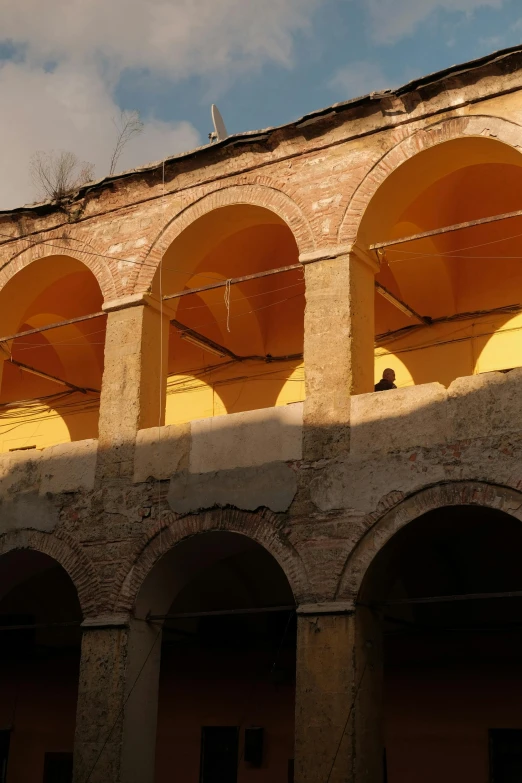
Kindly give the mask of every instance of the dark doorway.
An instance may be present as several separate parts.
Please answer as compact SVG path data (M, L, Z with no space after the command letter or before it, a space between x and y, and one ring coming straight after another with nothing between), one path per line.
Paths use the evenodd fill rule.
M7 766L9 749L10 737L10 731L2 730L4 731L0 731L0 783L6 783Z
M217 726L202 727L200 783L237 783L238 756L238 727Z
M490 783L520 783L522 780L522 730L518 729L495 729L489 731L490 749Z
M72 753L45 753L43 783L72 783L73 765L73 757Z

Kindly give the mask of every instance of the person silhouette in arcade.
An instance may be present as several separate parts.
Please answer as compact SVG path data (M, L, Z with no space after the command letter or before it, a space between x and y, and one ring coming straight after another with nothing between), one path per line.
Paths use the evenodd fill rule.
M394 382L396 377L393 369L388 368L384 370L382 378L375 386L374 389L376 391L382 391L389 390L397 388Z

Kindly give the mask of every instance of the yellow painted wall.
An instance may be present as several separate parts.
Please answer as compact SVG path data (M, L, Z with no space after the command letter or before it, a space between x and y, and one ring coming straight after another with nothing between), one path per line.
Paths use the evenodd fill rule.
M287 404L304 400L304 366L302 362L287 362L279 364L269 364L257 362L250 362L240 365L226 365L200 377L192 375L174 375L169 377L167 389L166 423L174 424L213 416Z
M166 253L162 269L162 287L164 294L205 285L212 282L297 263L298 250L292 233L283 221L270 211L248 205L238 205L215 210L197 221L176 240ZM302 270L291 272L234 285L230 290L230 309L225 304L225 289L221 288L175 300L173 312L176 319L240 356L285 356L303 353L304 283ZM172 326L169 343L169 378L167 390L166 423L179 423L210 416L287 404L304 399L304 367L301 359L267 364L262 358L235 362L215 355L180 338L178 331Z
M519 209L522 186L522 156L510 147L491 139L471 138L447 142L419 154L398 168L381 187L368 208L361 227L361 234L369 244ZM395 246L386 250L377 280L421 314L435 318L522 303L522 219L512 219ZM437 381L447 386L457 377L516 367L522 364L522 315L485 313L469 319L424 327L392 339L378 339L375 354L375 378L377 382L386 366L395 369L399 386ZM416 323L376 293L375 332L378 336Z
M7 360L3 362L0 395L0 452L31 447L41 448L72 440L97 437L99 397L96 393L82 394L55 382L26 372ZM94 276L83 264L65 255L36 260L17 274L0 292L0 332L3 336L101 310L102 295ZM8 347L13 359L81 387L101 388L105 326L104 317L13 340Z

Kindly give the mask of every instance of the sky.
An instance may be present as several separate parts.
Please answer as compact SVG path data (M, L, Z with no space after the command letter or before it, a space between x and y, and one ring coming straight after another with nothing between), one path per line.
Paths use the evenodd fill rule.
M287 123L314 110L376 90L398 86L414 78L522 42L522 3L518 0L50 0L0 0L0 209L8 209L39 200L40 194L31 179L30 160L35 153L67 150L95 166L96 179L107 175L117 132L115 124L122 111L139 110L145 128L126 147L117 167L122 171L206 144L211 126L210 104L218 104L230 134Z

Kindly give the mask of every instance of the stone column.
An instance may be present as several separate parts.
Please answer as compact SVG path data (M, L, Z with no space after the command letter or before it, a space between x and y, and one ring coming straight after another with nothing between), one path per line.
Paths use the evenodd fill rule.
M366 614L355 615L353 608L341 603L302 606L298 609L295 752L295 783L383 783L382 700L382 655L380 641L380 626L371 625Z
M161 650L161 629L140 621L125 622L124 618L98 618L84 621L74 749L74 783L154 783L154 774L158 688Z
M165 401L168 366L169 315L165 307L160 311L159 302L150 296L134 295L104 304L103 309L108 312L104 365L100 404L99 427L99 478L113 478L131 475L133 470L133 458L136 433L140 429L164 425Z
M305 458L315 460L335 456L349 447L350 395L374 391L374 318L375 274L378 270L378 263L354 246L349 246L303 255L300 260L305 266L306 299L304 349L304 358L306 381L305 428L304 444Z

